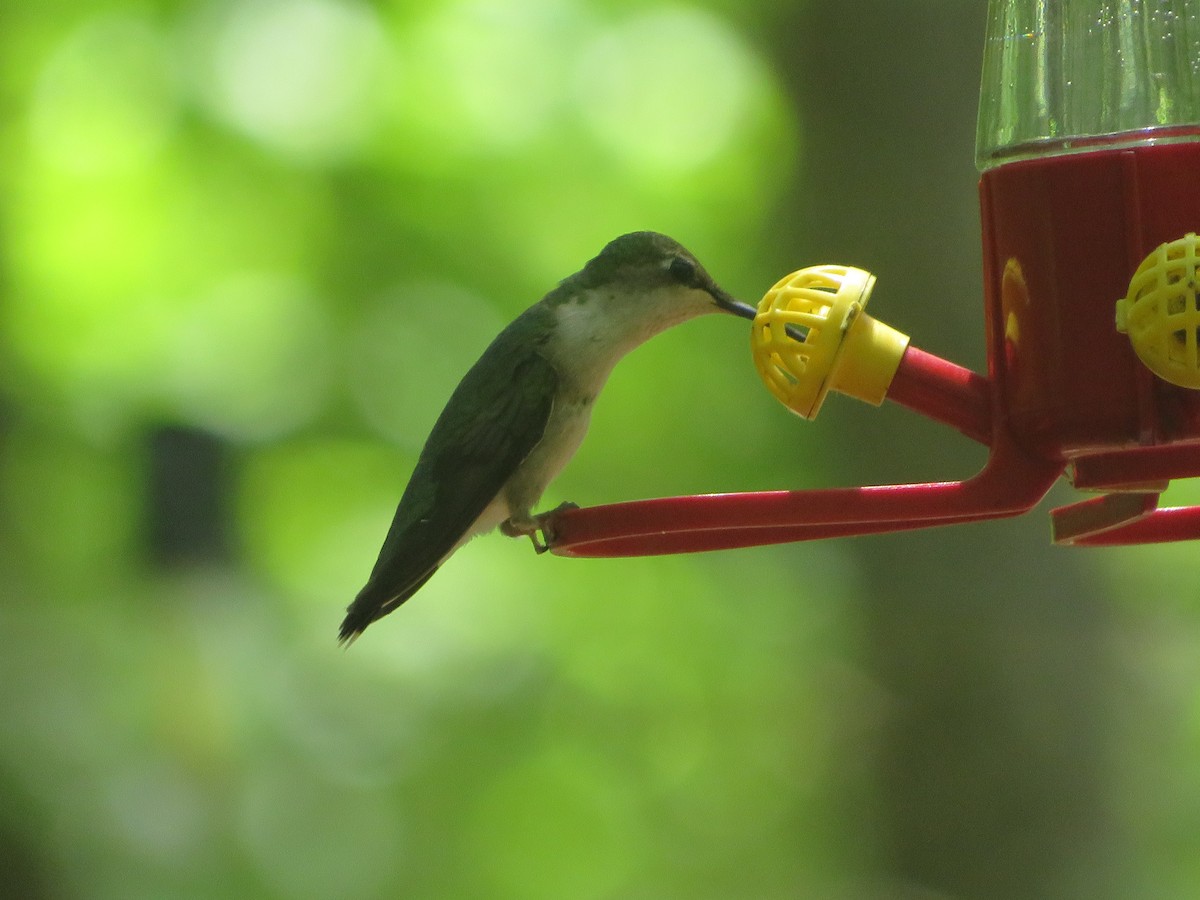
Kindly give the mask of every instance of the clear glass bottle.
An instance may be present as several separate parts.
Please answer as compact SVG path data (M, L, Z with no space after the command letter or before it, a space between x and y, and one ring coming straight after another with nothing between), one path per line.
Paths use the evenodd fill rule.
M1200 0L990 0L977 134L976 162L981 172L1010 161L1151 142L1200 139Z

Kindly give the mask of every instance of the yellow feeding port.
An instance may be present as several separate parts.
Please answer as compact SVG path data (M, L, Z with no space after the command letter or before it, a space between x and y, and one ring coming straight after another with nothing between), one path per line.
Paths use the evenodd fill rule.
M1189 388L1200 388L1200 359L1198 355L1198 332L1200 328L1200 312L1197 308L1198 261L1197 252L1200 241L1195 233L1189 233L1180 239L1160 245L1138 266L1131 280L1127 296L1116 302L1116 329L1127 334L1134 350L1143 363L1159 377L1173 384Z
M910 338L863 312L875 283L875 277L862 269L831 264L800 269L777 282L760 301L752 330L752 351L757 371L769 390L792 411L810 420L815 417L829 390L836 390L877 405L883 401Z

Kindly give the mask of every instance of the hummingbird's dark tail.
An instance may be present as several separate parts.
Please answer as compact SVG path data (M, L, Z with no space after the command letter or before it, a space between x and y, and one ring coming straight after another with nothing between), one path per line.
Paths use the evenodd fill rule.
M389 590L382 590L373 580L367 583L347 609L347 613L340 627L338 639L339 644L349 646L372 623L396 609L420 589L438 569L436 565L420 578L406 586L397 593L393 587Z

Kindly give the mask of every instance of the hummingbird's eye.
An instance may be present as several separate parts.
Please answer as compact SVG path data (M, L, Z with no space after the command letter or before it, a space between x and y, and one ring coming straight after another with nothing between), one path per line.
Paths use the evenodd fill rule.
M685 285L694 286L697 280L697 268L694 262L686 258L677 256L672 259L669 265L668 270L671 277L680 283Z

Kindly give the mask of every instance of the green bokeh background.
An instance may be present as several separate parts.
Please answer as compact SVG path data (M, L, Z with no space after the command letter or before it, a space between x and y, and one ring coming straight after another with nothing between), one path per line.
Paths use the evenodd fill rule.
M753 301L781 274L812 262L854 262L879 275L874 311L933 352L984 369L974 141L983 0L632 3L621 0L237 0L86 3L60 0L0 6L0 892L19 898L1189 898L1200 888L1200 626L1193 545L1080 552L1049 547L1045 516L920 533L661 559L586 561L533 556L526 544L491 535L464 548L415 599L343 653L334 642L341 611L366 576L421 443L452 386L503 324L624 230L662 229L692 248L727 290ZM544 501L589 504L655 495L966 477L983 459L963 438L899 410L832 398L815 425L788 415L757 383L741 325L716 316L691 322L636 351L612 376L584 448Z

